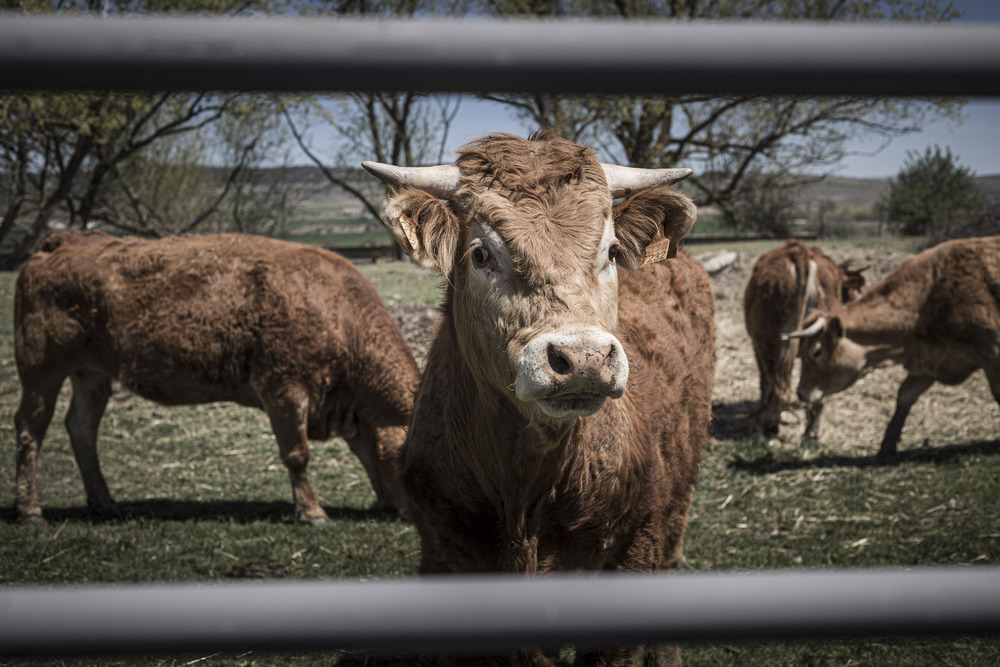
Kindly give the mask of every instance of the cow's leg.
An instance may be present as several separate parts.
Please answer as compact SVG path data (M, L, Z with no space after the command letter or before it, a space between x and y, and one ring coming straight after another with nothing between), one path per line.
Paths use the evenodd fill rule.
M52 418L59 391L65 376L60 374L48 374L37 371L26 371L22 377L22 398L15 415L15 428L17 436L16 469L16 507L19 520L26 523L45 524L38 499L37 482L37 459L45 435Z
M308 481L306 472L310 454L307 432L308 404L308 396L305 390L292 389L283 391L280 395L266 397L263 402L279 447L282 460L288 470L292 487L296 515L299 520L315 525L330 523L328 517L318 503Z
M991 392L996 402L1000 405L1000 358L993 363L984 365L984 371L991 388Z
M761 398L758 410L758 421L762 434L767 437L778 436L782 414L788 407L794 404L794 391L792 387L792 376L798 345L797 340L779 341L775 339L770 339L755 346L755 355L759 373Z
M81 474L90 508L106 516L119 516L120 514L112 498L100 468L97 452L97 440L98 428L111 393L111 382L109 378L94 371L87 370L74 372L70 375L73 391L71 403L65 422L77 464Z
M398 427L377 428L364 421L359 421L355 435L344 437L350 449L359 459L367 473L377 498L374 508L381 509L389 508L400 510L403 506L400 489L399 470L399 455L405 436L405 430Z
M887 428L877 456L878 461L890 460L896 453L896 448L901 436L902 428L912 406L916 401L935 381L932 377L921 375L908 375L899 388L895 412Z
M756 350L756 358L759 374L760 401L756 413L756 419L761 432L764 436L771 437L778 435L782 405L782 399L779 395L775 381L767 361L762 351Z
M806 412L807 422L804 437L810 440L818 440L819 425L824 403L822 400L806 404Z
M760 406L758 410L757 418L761 434L766 437L773 437L777 436L779 432L783 403L774 392L773 388L766 394L762 393Z

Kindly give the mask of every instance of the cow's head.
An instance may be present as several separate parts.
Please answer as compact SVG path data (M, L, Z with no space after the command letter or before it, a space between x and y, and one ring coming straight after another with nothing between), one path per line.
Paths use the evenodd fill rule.
M781 336L784 340L800 338L799 355L802 361L800 379L797 392L800 400L809 403L817 402L825 396L839 392L851 386L867 371L865 349L845 336L845 329L840 317L814 312L804 321L802 329Z
M859 298L866 284L866 280L863 274L869 267L857 267L852 262L846 261L838 265L841 281L841 302L848 303Z
M565 422L597 411L608 397L622 396L628 376L628 361L617 337L618 269L635 269L646 246L665 236L675 244L694 224L695 207L689 198L664 186L688 176L689 169L643 170L600 164L588 148L546 134L526 140L512 135L493 135L464 146L456 164L416 169L366 163L365 168L398 190L383 211L383 221L408 254L421 266L438 269L448 280L449 301L461 355L478 380L507 395L531 421ZM627 200L614 207L613 199L627 196Z

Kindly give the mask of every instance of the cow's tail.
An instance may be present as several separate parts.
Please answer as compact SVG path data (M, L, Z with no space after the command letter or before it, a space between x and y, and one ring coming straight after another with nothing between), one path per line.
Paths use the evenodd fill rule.
M791 263L790 270L795 282L795 304L787 321L783 323L782 330L787 333L800 328L808 311L818 304L816 276L817 267L815 261L811 259L808 250L804 245L796 244L789 256ZM775 388L778 395L787 406L795 403L795 397L792 388L792 375L795 359L798 353L799 343L798 339L791 339L780 344L775 375Z

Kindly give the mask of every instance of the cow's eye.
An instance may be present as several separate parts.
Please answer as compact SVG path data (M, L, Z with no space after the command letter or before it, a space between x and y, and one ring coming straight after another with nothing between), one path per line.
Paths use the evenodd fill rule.
M811 356L815 359L819 359L821 356L823 351L822 346L816 344L811 351Z
M614 243L609 246L608 252L608 258L609 262L614 262L618 253L619 244Z
M473 262L477 265L483 265L490 259L490 252L483 246L478 246L473 249L471 254Z

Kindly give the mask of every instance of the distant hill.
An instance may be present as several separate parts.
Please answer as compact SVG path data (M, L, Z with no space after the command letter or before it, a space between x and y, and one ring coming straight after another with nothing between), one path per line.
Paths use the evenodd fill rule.
M859 179L834 176L829 176L821 181L805 186L797 198L801 204L815 204L825 201L830 201L839 206L846 205L861 208L871 208L883 193L887 191L889 183L888 179Z
M976 179L985 195L991 202L1000 202L1000 174L992 174L994 175L980 176Z
M848 205L860 208L871 208L888 188L890 179L862 179L834 176L829 176L822 181L806 186L798 198L800 203L816 203L827 199L837 205ZM1000 202L1000 174L977 176L976 181L989 201Z

